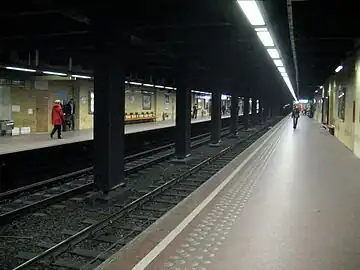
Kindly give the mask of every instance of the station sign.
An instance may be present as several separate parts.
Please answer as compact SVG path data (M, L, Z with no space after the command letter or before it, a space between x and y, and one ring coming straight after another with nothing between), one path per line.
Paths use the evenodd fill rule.
M0 85L5 86L25 86L25 80L16 80L6 79L0 78Z

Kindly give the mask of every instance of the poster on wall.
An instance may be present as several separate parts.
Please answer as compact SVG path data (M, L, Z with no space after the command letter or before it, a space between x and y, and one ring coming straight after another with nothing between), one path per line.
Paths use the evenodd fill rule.
M143 94L142 97L142 109L145 110L151 110L152 100L152 96L149 94Z
M170 104L170 95L166 94L165 95L165 104Z
M135 101L135 96L132 92L128 97L128 100L130 104L133 104Z

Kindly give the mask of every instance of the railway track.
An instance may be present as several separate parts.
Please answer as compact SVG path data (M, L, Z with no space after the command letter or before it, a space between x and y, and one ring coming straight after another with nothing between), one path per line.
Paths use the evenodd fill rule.
M84 194L83 196L91 197L94 192L95 188L93 180L93 167L89 167L78 171L57 177L32 185L8 192L0 194L0 225L10 221L15 217L63 200L74 196L78 194ZM173 156L174 152L174 143L163 146L126 157L125 160L125 175L127 176L145 168L153 164L160 162ZM191 148L196 148L210 141L210 134L207 133L192 138ZM222 136L225 136L229 133L228 128L222 129Z
M41 243L32 243L31 251L22 251L17 254L20 264L13 270L28 269L93 269L111 255L125 245L159 218L176 205L244 150L266 132L268 126L263 126L258 131L250 133L243 133L241 140L229 139L230 143L219 152L193 165L178 176L166 181L159 181L143 190L139 191L128 199L124 204L111 204L111 211L105 213L97 212L93 219L87 220L88 226L79 231L74 231L69 228L64 229L62 233L68 236L58 243L45 242Z

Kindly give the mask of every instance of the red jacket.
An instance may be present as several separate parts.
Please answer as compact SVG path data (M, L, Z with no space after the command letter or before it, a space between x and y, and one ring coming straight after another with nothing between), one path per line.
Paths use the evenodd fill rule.
M52 124L55 125L63 125L64 123L64 116L61 105L59 104L54 104L52 108Z

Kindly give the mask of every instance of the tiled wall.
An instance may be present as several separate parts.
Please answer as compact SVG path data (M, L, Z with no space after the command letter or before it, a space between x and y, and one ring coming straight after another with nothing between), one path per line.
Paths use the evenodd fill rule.
M36 93L32 89L25 87L11 87L11 103L13 107L12 114L12 119L15 123L15 127L20 128L29 127L31 132L36 132Z

